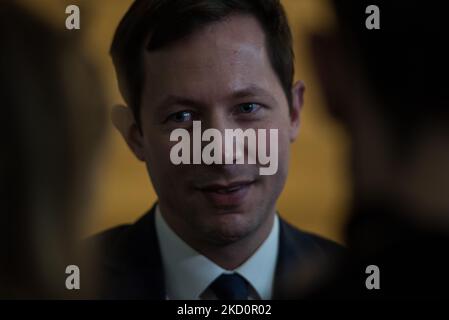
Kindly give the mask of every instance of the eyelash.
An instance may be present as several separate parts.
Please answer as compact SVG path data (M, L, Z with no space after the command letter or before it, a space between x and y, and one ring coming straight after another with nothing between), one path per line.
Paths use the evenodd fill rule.
M193 112L186 110L182 110L184 111L180 111L173 113L168 116L167 121L170 121L171 119L176 117L177 115L187 113L193 114ZM177 121L173 119L174 122L181 123L185 121ZM192 114L191 117L193 117Z
M254 112L258 111L261 107L261 105L256 103L242 103L244 104L240 104L236 107L248 106L246 105L252 105L257 107ZM247 113L254 113L252 112L242 112L246 114Z
M178 115L188 113L192 116L190 117L193 118L195 113L195 112L187 110L183 110L171 114L167 117L166 122L172 120L175 122L179 123L188 122L186 121L180 121L174 120L174 116L175 117ZM243 114L251 114L256 112L262 108L263 107L261 104L255 103L244 103L237 105L236 108L241 108L242 106L253 105L251 106L256 106L255 111L249 112L240 112Z

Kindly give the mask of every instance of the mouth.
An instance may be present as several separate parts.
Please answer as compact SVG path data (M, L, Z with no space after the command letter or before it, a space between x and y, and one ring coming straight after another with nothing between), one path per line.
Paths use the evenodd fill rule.
M225 193L229 193L234 192L240 189L253 183L254 181L250 180L246 180L244 181L239 181L225 184L215 183L206 185L198 188L200 190L208 192L215 192L224 194Z
M243 181L239 181L231 183L223 184L218 183L214 184L209 184L196 189L199 191L215 206L221 207L238 206L242 204L255 181L253 180L247 180Z

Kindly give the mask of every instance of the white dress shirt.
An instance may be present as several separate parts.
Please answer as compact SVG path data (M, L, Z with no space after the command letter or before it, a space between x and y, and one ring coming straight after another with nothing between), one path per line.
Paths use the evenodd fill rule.
M156 208L156 230L162 257L163 267L164 268L167 299L182 300L215 299L217 298L208 287L215 279L223 273L237 273L247 280L250 284L249 293L249 299L260 299L267 300L272 298L273 283L278 251L279 235L279 224L277 214L275 217L273 225L269 235L253 255L245 262L234 270L225 270L206 257L197 252L181 239L171 228L163 218L158 205Z

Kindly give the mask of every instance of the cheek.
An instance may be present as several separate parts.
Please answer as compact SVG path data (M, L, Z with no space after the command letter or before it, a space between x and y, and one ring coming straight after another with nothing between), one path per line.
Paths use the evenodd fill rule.
M169 178L171 173L172 175L176 170L170 161L170 152L173 142L169 142L169 137L162 136L161 134L152 133L145 135L150 138L145 139L144 144L145 161L149 172L153 180L163 179L164 177Z
M152 166L163 167L165 163L166 165L167 151L165 147L166 146L154 144L150 144L145 146L145 154L146 162Z
M278 130L277 152L278 164L278 170L276 179L280 182L284 180L287 175L288 171L290 154L291 143L290 142L289 133L286 127L285 127Z
M265 145L266 154L271 154L276 151L280 163L283 158L288 158L290 150L290 141L289 124L288 120L284 117L280 117L273 121L268 122L260 129L265 129L266 133L265 139L265 143L260 142ZM277 134L277 138L271 138L275 136L272 135L271 130L276 130ZM260 137L257 135L257 149L259 146L259 141ZM272 156L274 157L274 153Z

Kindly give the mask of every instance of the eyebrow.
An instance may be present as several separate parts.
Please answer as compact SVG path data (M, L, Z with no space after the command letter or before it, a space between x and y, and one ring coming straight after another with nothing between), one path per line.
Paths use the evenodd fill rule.
M272 104L273 103L277 102L270 92L256 85L252 85L235 91L226 98L226 100L233 100L238 99L249 98L259 96L265 97L270 99ZM169 94L159 105L159 109L172 105L182 105L192 107L204 107L205 103L190 97L186 97L173 94Z
M267 97L273 100L274 101L275 100L271 93L268 91L258 86L254 85L242 89L234 92L231 96L231 98L235 99L251 97L258 96L262 96Z

